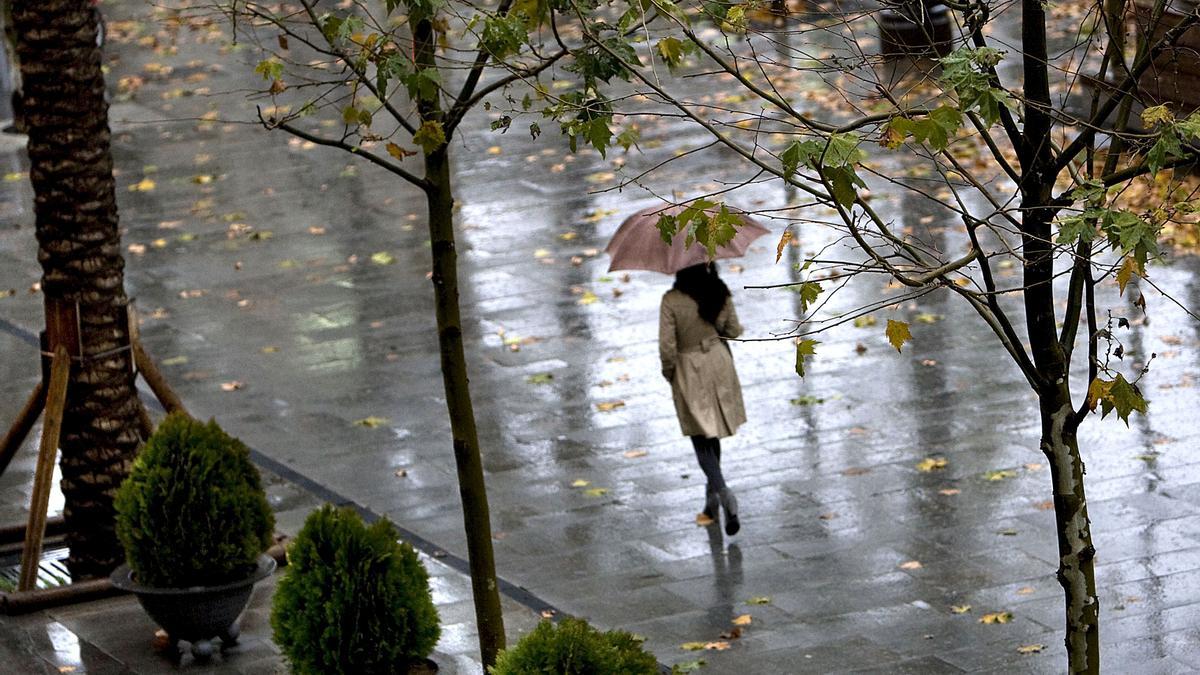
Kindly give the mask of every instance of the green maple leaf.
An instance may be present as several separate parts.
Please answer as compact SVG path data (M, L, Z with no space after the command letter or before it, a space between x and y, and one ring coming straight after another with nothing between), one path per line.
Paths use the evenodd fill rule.
M798 375L803 378L805 375L805 357L815 355L815 347L820 342L809 339L801 339L796 344L796 363L795 368Z

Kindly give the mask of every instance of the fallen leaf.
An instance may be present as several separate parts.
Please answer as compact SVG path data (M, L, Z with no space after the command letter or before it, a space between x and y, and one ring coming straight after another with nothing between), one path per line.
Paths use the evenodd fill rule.
M609 489L601 487L597 487L593 488L590 488L583 491L583 495L590 497L600 497L605 495L609 493Z
M133 243L128 245L127 250L131 253L135 255L142 255L146 252L147 248L145 244L137 243Z
M996 531L998 535L1005 536L1016 536L1019 534L1018 530L1011 528L1007 528Z
M583 479L577 479L572 482L571 486L576 488L583 487L590 485L590 481Z
M730 648L730 644L726 641L712 641L704 644L704 650L724 651Z
M733 619L732 623L737 626L744 626L751 625L752 621L752 616L749 614L742 614Z
M487 149L487 153L491 155L498 155L502 153L502 148L499 146L492 146Z
M551 252L546 249L536 249L533 254L535 258L540 259L546 258L550 256Z
M1038 510L1049 511L1054 509L1055 505L1053 500L1046 500L1039 502L1034 505Z
M146 192L153 191L156 187L155 181L149 178L143 178L142 180L135 184L129 186L129 192Z
M597 302L599 298L596 294L591 291L585 291L582 295L577 302L581 305L589 305Z
M402 478L407 477L408 473L406 469L398 469L394 472L394 476Z
M826 512L818 515L818 519L825 521L836 519L839 515L835 512Z
M326 234L326 228L318 226L310 226L308 229L309 234L316 236L318 236Z
M941 319L941 315L925 312L927 313L920 313L915 316L915 320L921 323L930 324L935 323Z
M621 400L615 400L617 401L612 401L596 403L595 405L598 411L605 412L609 412L625 406L625 402Z
M738 639L742 636L743 630L740 626L735 626L730 629L720 634L719 637L725 640L733 640Z
M950 609L953 614L962 614L970 612L972 606L968 604L962 605L953 605Z
M680 648L687 651L700 651L705 649L705 642L694 641L696 642L687 642L680 645Z
M553 379L553 373L537 373L527 377L526 381L531 384L549 384Z
M927 457L916 464L915 467L920 472L928 473L946 468L949 461L942 457Z
M188 357L183 355L179 355L165 359L161 363L162 365L167 366L172 366L186 364L188 361Z
M855 318L853 322L854 327L859 328L863 328L876 325L877 321L873 315L864 315Z
M1019 595L1029 595L1034 593L1035 589L1030 586L1025 586L1017 589L1016 593Z
M275 353L279 351L279 347L273 345L269 345L261 348L261 353L268 354Z
M900 564L899 569L912 570L924 568L923 567L922 563L916 560L910 560Z
M1017 652L1024 655L1040 653L1046 648L1046 645L1038 643L1033 644L1029 644L1018 647Z
M745 604L756 605L766 605L771 603L771 598L768 596L754 596L747 600Z
M985 614L979 619L979 623L984 624L1006 624L1011 622L1013 616L1010 612L1004 611L1006 612L996 612Z
M565 241L570 241L578 237L577 233L572 231L568 231L559 235L559 238Z
M396 263L396 258L390 253L386 251L381 251L372 254L370 257L371 262L377 265L390 265Z
M360 426L368 428L376 428L388 424L389 420L386 418L374 416L369 416L364 418L356 420L352 423L356 426Z
M235 380L221 383L220 387L222 391L229 392L236 391L244 388L244 383L240 381Z
M824 403L825 399L810 395L804 395L790 400L792 405L797 406L818 405Z
M628 459L635 459L647 456L649 452L643 449L637 449L635 450L629 450L624 452L623 456Z
M683 662L673 665L671 671L672 675L680 674L681 675L699 670L706 665L706 661L702 659L699 660Z
M1045 467L1040 463L1024 463L1024 468L1029 471L1040 471Z
M938 491L940 495L948 496L952 496L960 494L961 490L956 488L946 488Z
M857 476L865 474L870 472L870 468L860 467L850 467L843 470L841 474L845 476Z
M1004 469L1002 470L995 470L989 471L984 474L984 478L989 481L999 481L1018 476L1016 472L1008 469Z

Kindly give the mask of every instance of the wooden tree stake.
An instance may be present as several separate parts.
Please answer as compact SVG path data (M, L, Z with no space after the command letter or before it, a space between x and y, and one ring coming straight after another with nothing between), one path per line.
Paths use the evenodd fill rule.
M0 442L0 476L4 473L35 423L45 404L45 386L44 382L39 381L8 431Z
M145 350L138 338L131 341L136 368L159 401L168 412L174 412L179 411L189 415L182 401L169 385L166 379Z
M28 523L25 535L18 590L25 591L34 589L42 550L51 487L65 405L71 360L66 348L60 344L56 349L52 360L49 385L46 394L44 424L36 469Z

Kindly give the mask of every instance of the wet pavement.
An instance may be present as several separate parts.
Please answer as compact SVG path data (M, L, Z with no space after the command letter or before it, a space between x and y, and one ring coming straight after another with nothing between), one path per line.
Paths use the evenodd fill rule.
M601 249L623 216L654 201L642 190L604 191L613 180L708 142L704 135L663 122L643 127L642 154L566 156L556 138L492 134L479 113L455 147L465 331L491 502L497 566L511 604L547 607L639 633L665 665L704 659L706 672L1060 672L1064 660L1048 470L1037 448L1037 413L1029 390L970 308L938 292L876 315L877 325L827 332L804 380L795 376L791 341L747 342L733 346L750 420L723 448L725 474L741 503L743 531L731 540L692 521L703 501L703 478L679 429L657 363L657 307L670 279L648 273L608 275ZM143 31L111 46L112 79L140 77L117 93L112 112L130 292L137 300L145 343L195 414L214 417L316 498L338 496L390 517L452 562L466 555L439 373L422 195L363 162L248 125L253 105L226 93L253 82L253 59L240 51L218 55L220 29L184 29L172 55L137 46L154 28L140 23ZM1200 457L1195 456L1200 327L1147 287L1150 317L1144 317L1107 288L1101 302L1134 321L1123 338L1130 363L1158 354L1141 385L1151 401L1150 414L1120 421L1089 419L1082 431L1097 555L1106 671L1185 672L1200 666ZM23 158L11 148L0 156L8 176L0 186L0 290L0 353L1 423L7 423L37 376L36 351L24 340L40 323L40 297L27 290L38 278ZM725 272L749 338L785 332L801 310L791 290L743 288L797 280L792 263L832 242L821 229L802 224L780 264L768 239ZM716 152L670 165L647 184L661 194L695 194L745 176ZM959 235L944 211L879 187L874 202L952 248ZM1154 281L1192 307L1200 306L1199 262L1185 258L1152 271ZM10 514L27 499L32 459L26 452L0 480L0 510ZM730 200L750 208L783 208L795 196L761 183L737 190ZM881 281L840 290L829 308L848 310L878 297ZM887 317L910 321L915 339L898 355L882 335ZM752 621L726 650L687 651L684 643L717 641L746 613ZM113 4L116 34L143 4ZM924 473L917 465L931 455L947 460L944 468ZM460 596L459 628L469 634L469 603ZM1012 621L983 624L985 615L1005 612ZM138 661L137 672L157 672L153 661ZM812 207L805 218L831 218Z

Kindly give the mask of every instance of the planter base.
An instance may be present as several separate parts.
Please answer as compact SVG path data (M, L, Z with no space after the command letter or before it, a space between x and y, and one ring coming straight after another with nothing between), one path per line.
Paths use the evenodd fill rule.
M147 613L167 634L167 648L169 655L178 658L180 642L190 642L192 653L197 660L206 660L216 652L213 640L220 639L222 650L236 643L239 631L236 621L250 599L254 583L272 574L276 565L275 560L263 554L258 558L256 569L247 578L219 586L190 588L186 589L148 587L135 582L127 565L120 566L110 577L113 586L134 593Z

